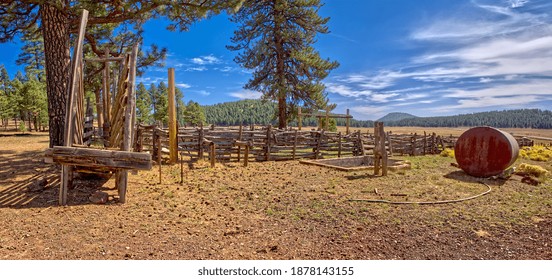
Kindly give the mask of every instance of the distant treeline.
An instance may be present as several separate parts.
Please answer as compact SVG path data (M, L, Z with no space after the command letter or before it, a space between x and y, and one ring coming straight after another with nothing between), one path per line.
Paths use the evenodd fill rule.
M540 128L547 129L552 128L552 112L548 110L530 109L522 109L518 110L512 110L496 111L441 117L419 117L404 119L397 121L384 122L386 126L409 126L432 127L458 127L491 126L501 128L511 127L520 128ZM207 123L223 126L237 125L241 124L248 125L252 123L261 125L270 124L276 125L276 104L270 101L252 100L243 100L234 102L227 102L213 105L203 106ZM350 122L351 127L373 127L373 121L367 120L358 120L352 119ZM303 126L318 126L317 118L305 118L303 121ZM336 119L338 126L345 126L346 122L345 119ZM297 126L297 122L294 120L289 123L290 126Z
M500 128L533 128L548 129L552 128L552 111L536 109L520 109L518 110L510 110L496 111L441 117L425 117L411 118L385 123L389 126L409 126L432 127L462 127L485 126L490 126Z

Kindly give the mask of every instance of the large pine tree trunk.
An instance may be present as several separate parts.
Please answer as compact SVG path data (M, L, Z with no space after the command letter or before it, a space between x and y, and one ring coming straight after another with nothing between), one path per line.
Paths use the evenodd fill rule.
M64 141L65 112L70 62L70 53L69 20L66 13L59 10L51 4L43 4L40 9L45 54L48 106L50 146L62 146Z
M286 98L285 94L279 93L278 100L278 115L279 123L278 125L279 129L285 129L287 126L287 117L286 108L287 110Z
M287 113L286 94L285 67L284 63L285 58L284 49L284 40L282 34L281 25L284 21L283 11L280 10L277 1L273 1L274 17L274 37L276 53L276 74L277 80L276 80L278 107L278 125L279 129L285 129L287 126Z

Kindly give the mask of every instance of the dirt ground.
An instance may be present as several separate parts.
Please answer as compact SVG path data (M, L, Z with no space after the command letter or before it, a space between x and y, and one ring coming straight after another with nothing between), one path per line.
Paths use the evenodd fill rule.
M246 168L237 163L218 164L213 170L204 162L186 163L184 167L184 181L180 184L180 165L163 165L161 185L157 165L152 170L130 175L126 204L117 203L113 181L77 180L75 188L69 191L68 206L58 207L59 167L43 163L42 156L48 145L47 134L33 134L24 136L0 136L0 259L296 259L552 259L552 184L550 180L535 186L523 183L518 175L506 180L472 178L450 164L455 159L433 156L403 158L412 162L412 169L393 173L386 177L374 177L371 171L346 172L303 164L296 161L252 163ZM479 194L487 189L485 184L493 188L490 194L460 203L424 205L396 205L351 200L356 199L377 199L399 201L432 201L462 198ZM109 202L104 205L93 204L89 198L97 189L111 194ZM552 163L530 163L542 166L552 172Z

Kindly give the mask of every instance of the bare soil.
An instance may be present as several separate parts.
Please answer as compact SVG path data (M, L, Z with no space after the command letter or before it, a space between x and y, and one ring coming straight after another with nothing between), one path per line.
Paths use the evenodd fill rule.
M129 176L127 203L118 204L113 180L77 180L74 189L69 191L68 206L58 207L59 166L44 164L41 157L48 144L47 134L31 134L24 136L0 136L0 259L355 259L552 259L552 183L549 179L537 186L522 183L518 175L507 180L472 178L450 164L455 160L438 156L400 157L412 162L412 170L401 171L385 177L373 176L370 171L345 172L300 163L296 161L251 163L247 168L238 163L218 164L213 170L204 162L184 163L184 181L180 183L180 165L163 165L161 185L157 165L150 171ZM483 182L491 187L492 193L460 203L423 205L396 205L350 200L355 199L377 199L399 201L432 201L454 199L476 195L487 189ZM106 205L93 204L88 198L98 189L111 194ZM552 163L530 162L542 166L552 172Z

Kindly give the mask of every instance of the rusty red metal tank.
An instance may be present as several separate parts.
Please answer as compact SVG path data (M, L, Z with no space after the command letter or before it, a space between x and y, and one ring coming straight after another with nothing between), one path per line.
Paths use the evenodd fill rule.
M517 142L513 136L508 133L492 127L476 127L468 130L461 135L457 141L455 147L455 158L461 169L470 175L477 177L489 177L499 174L513 164L519 155L519 147Z

